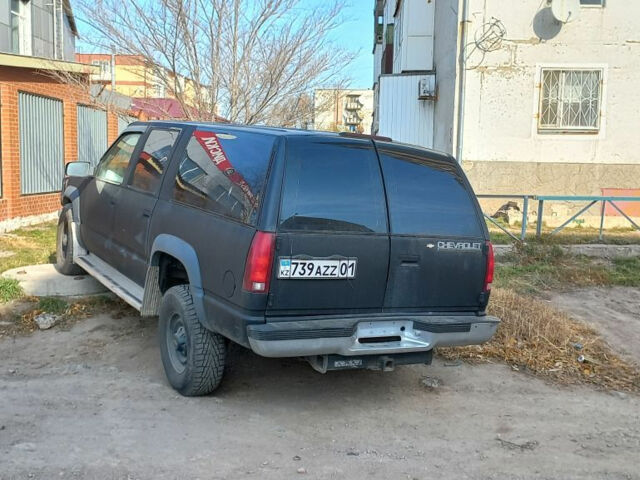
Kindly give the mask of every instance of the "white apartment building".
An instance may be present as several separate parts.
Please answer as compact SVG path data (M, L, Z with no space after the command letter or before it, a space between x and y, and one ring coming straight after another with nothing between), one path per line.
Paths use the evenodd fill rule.
M318 89L314 91L313 120L313 128L317 130L336 131L348 131L356 133L368 133L372 130L373 108L373 91L369 89Z
M372 133L454 154L461 162L477 193L512 194L599 195L625 189L627 195L640 195L640 88L640 2L614 0L391 0L374 1L376 32L374 47L374 117Z

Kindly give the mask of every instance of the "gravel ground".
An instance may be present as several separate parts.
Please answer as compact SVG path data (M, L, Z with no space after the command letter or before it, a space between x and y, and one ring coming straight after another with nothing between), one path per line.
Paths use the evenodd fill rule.
M181 398L166 384L156 345L154 321L101 315L82 321L66 331L58 327L29 336L0 341L0 479L77 479L280 479L285 478L414 479L439 478L466 479L640 479L637 456L640 449L640 398L632 395L553 386L502 365L448 365L436 358L433 366L400 367L391 373L353 371L318 374L302 361L261 358L240 348L232 349L224 382L214 397Z

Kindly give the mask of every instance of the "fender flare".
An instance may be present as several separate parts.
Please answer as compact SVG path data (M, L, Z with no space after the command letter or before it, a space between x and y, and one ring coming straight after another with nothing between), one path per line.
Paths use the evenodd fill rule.
M80 224L80 207L79 203L80 199L80 192L78 188L74 186L67 186L62 195L62 201L63 205L66 203L71 203L72 209L73 220L76 224Z
M159 263L160 253L165 253L179 260L183 265L187 273L196 312L200 321L206 328L213 329L211 323L205 315L204 300L204 291L202 284L199 259L193 247L181 238L168 234L160 234L154 240L150 252L150 260L145 282L144 297L141 312L142 316L154 316L158 314L160 303L162 297L159 284Z

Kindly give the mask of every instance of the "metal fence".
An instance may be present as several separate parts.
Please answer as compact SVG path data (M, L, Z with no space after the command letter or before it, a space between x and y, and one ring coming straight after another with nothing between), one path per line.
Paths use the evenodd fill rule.
M519 237L514 234L485 212L483 212L485 218L494 225L514 240L522 242L526 239L530 201L538 201L538 206L536 217L536 237L540 238L542 234L543 220L545 202L589 202L582 208L550 233L550 235L554 235L561 231L596 204L600 203L600 212L599 239L602 240L604 232L606 204L609 204L623 217L629 222L634 229L640 230L640 227L616 202L640 202L640 197L620 196L549 196L516 194L512 195L494 195L482 194L476 196L480 199L504 199L508 200L517 199L522 199L522 222Z
M107 148L107 114L105 111L82 105L78 105L77 109L78 157L78 161L85 161L90 163L92 167L95 167Z
M63 121L63 101L20 92L18 109L19 121L20 161L21 194L32 194L59 191L64 172Z

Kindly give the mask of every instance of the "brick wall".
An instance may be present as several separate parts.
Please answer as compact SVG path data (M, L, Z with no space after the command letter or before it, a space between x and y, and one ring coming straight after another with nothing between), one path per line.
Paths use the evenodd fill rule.
M64 162L78 161L77 128L77 103L90 104L91 100L85 90L78 86L67 84L50 74L31 69L0 66L0 146L2 193L0 200L0 221L16 218L43 214L56 211L60 206L58 193L21 195L18 105L18 92L24 92L54 98L63 101L64 129ZM113 142L117 136L118 126L117 116L112 112L108 112L108 143Z

